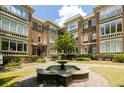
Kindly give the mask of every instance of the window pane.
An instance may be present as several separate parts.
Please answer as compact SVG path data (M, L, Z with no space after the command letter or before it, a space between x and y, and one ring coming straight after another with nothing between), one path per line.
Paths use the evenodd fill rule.
M16 50L21 51L22 51L22 44L23 43L19 42L17 47L18 49Z
M24 35L28 36L28 27L24 26Z
M20 24L18 24L18 33L21 34L23 33L23 26Z
M16 41L11 41L10 44L10 50L12 51L16 51Z
M12 32L16 32L17 23L13 21L11 21L11 30Z
M24 44L24 50L26 53L27 49L27 44Z
M9 48L8 49L9 45L9 40L2 40L2 45L1 49L4 50L8 50Z
M101 35L104 35L104 27L101 27Z
M11 7L11 11L16 14L17 13L16 6L12 5Z
M112 23L111 26L111 33L115 33L116 31L116 27L115 23Z
M6 19L2 19L2 29L9 31L9 21Z
M110 29L109 24L106 24L105 26L105 30L106 34L109 34L110 33Z
M119 22L117 24L117 32L121 32L122 30L122 24L123 23Z
M92 19L92 26L96 26L96 19Z

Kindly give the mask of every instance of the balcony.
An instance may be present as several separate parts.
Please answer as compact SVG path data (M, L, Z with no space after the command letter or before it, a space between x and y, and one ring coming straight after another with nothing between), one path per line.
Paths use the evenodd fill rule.
M110 39L114 38L118 38L123 36L123 32L117 32L119 33L114 33L106 35L104 35L100 36L100 40Z
M13 32L7 31L0 28L0 35L3 36L13 37L17 38L24 39L28 40L28 36L22 35L23 34L18 34Z

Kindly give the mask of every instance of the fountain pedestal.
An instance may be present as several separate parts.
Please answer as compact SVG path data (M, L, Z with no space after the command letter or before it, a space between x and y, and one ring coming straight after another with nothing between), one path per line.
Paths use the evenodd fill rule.
M58 63L61 64L60 67L61 70L65 70L65 65L63 64L65 64L69 61L67 60L57 60Z

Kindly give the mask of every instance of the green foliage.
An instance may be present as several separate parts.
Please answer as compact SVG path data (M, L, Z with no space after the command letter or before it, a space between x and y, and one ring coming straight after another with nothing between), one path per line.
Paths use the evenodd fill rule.
M55 54L50 54L50 59L51 57L52 61L54 61L58 59L59 55Z
M40 57L36 56L3 56L3 61L4 65L8 63L12 63L13 62L17 63L22 62L34 62Z
M114 61L124 63L124 54L118 54L113 57Z
M75 61L90 61L91 59L92 58L84 57L79 57L75 59L77 60Z
M113 55L111 54L96 54L95 57L98 58L113 58Z
M43 58L39 58L35 61L38 63L45 63L47 61Z
M75 40L71 34L67 32L65 32L64 35L61 35L56 39L55 46L58 51L58 52L62 52L62 49L64 53L71 53L75 48Z

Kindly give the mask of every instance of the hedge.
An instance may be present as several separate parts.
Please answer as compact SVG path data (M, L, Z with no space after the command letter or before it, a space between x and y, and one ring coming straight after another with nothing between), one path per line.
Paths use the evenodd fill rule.
M3 66L4 65L8 63L13 62L18 63L22 61L25 62L34 62L40 57L36 56L32 55L33 56L3 56L3 64L4 62Z
M114 61L124 63L124 54L116 54L118 55L114 55L113 59Z
M92 58L84 57L79 57L75 59L77 60L75 61L90 61L91 59Z

